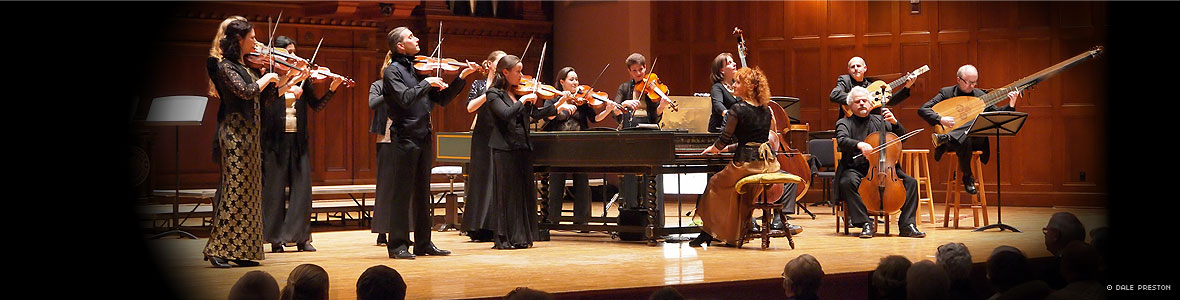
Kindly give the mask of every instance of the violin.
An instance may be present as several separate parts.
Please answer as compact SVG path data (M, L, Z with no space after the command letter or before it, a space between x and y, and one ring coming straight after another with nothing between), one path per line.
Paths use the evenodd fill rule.
M419 74L428 74L434 72L440 71L444 73L453 73L469 66L467 64L451 58L438 58L421 55L418 55L414 57L413 66ZM483 73L483 68L476 69Z
M268 47L259 42L256 42L254 48L246 57L247 65L253 68L270 68L272 61L273 61L276 73L285 73L293 70L310 74L310 78L317 80L323 80L329 78L341 78L343 84L347 87L351 87L355 85L355 81L347 77L337 74L331 72L330 69L313 64L307 60L289 52L285 49Z
M642 81L636 84L635 89L641 93L645 93L651 100L668 99L670 109L673 111L678 111L677 103L666 96L669 90L668 87L660 82L657 74L653 73L649 73L644 76Z
M541 84L531 76L527 75L523 75L521 78L514 91L516 95L522 95L531 94L535 92L540 99L551 99L562 92L550 85ZM537 105L539 106L543 105L543 101L537 101Z

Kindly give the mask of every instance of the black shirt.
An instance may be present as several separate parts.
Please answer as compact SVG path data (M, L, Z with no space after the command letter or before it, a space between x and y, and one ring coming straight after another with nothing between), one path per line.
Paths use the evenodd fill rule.
M616 103L621 103L627 100L638 100L647 105L645 109L647 113L648 123L654 124L658 124L662 117L661 115L657 113L660 102L659 99L655 99L654 101L645 95L640 95L639 99L631 99L634 93L636 82L633 80L629 80L619 85L615 98L614 97ZM623 115L617 116L615 117L622 123L621 119L633 114L625 111Z
M578 131L585 130L589 128L590 121L596 114L594 110L587 102L578 106L573 114L562 112L557 113L554 119L550 120L542 128L543 131ZM554 106L560 100L561 96L556 96L546 101L545 106Z
M868 166L868 161L862 156L854 161L853 157L862 153L856 144L863 141L870 134L878 131L883 128L887 131L893 133L898 136L903 136L906 132L904 128L900 123L896 124L889 123L880 115L869 114L865 117L853 116L846 117L839 120L836 125L836 136L838 148L842 155L839 165L841 169L852 168L859 170L866 170Z
M494 120L494 126L489 143L490 148L507 151L516 150L532 150L529 138L529 131L527 127L531 122L530 118L538 119L550 116L557 112L551 104L538 109L535 105L512 100L506 91L493 87L486 91L487 101L481 109L488 109Z
M863 81L856 81L848 74L838 76L836 87L834 87L830 94L830 101L842 105L846 105L846 100L848 92L853 88L857 86L863 87L867 87L877 80L873 78L865 77ZM910 96L910 89L906 87L902 86L902 88L892 93L888 106L894 106L900 103ZM870 111L870 114L881 115L881 109L877 108ZM842 109L837 112L837 118L845 117Z
M739 101L731 106L725 115L724 126L722 133L713 145L716 149L720 149L730 144L736 144L734 161L747 161L759 158L757 153L758 147L746 144L751 143L767 143L772 123L772 114L768 106L755 106L743 101Z
M424 140L428 139L433 131L430 119L430 115L435 103L444 106L450 102L466 86L466 81L462 78L457 76L446 89L439 91L424 80L427 76L418 74L412 69L411 57L396 53L392 63L383 70L383 85L384 95L389 117L393 122L390 128L390 134L397 137Z
M724 112L735 103L740 102L740 97L736 97L726 88L724 84L720 82L717 82L713 84L710 94L710 96L712 103L712 112L709 119L707 131L712 133L721 132L723 128L724 118Z

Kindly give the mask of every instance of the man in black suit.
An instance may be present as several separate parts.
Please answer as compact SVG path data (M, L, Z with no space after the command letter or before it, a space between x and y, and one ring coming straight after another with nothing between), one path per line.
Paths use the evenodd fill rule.
M867 65L863 59L859 57L852 57L847 64L848 74L839 76L836 85L830 93L830 101L837 104L845 105L848 93L854 86L867 87L878 79L872 78L866 78ZM910 78L901 89L897 91L893 91L890 103L894 104L899 103L909 97L910 93L910 87L915 83L915 78ZM849 116L841 109L837 114L836 118L838 119ZM875 108L869 113L877 115L881 114L881 108Z

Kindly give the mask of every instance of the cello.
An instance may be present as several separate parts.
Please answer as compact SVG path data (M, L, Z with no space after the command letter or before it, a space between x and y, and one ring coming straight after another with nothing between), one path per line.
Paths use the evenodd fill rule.
M872 151L854 156L853 159L864 157L869 163L869 168L862 179L858 191L867 212L871 215L888 215L898 213L905 202L906 192L903 182L897 173L896 167L899 161L902 150L901 141L913 136L924 129L914 130L900 137L891 132L886 132L883 126L880 131L871 133L864 138L863 142L867 143L873 147Z

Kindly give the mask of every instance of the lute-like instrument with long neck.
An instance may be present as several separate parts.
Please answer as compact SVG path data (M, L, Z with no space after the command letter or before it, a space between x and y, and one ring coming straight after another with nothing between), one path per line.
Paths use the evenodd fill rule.
M1092 50L1085 52L999 88L994 89L981 97L961 96L945 99L930 108L941 117L953 117L960 126L969 126L973 120L988 107L1008 98L1009 93L1015 91L1023 91L1050 77L1055 75L1062 71L1099 55L1104 49L1100 46L1096 46ZM944 134L957 128L946 127L941 124L936 124L934 130L937 134Z

